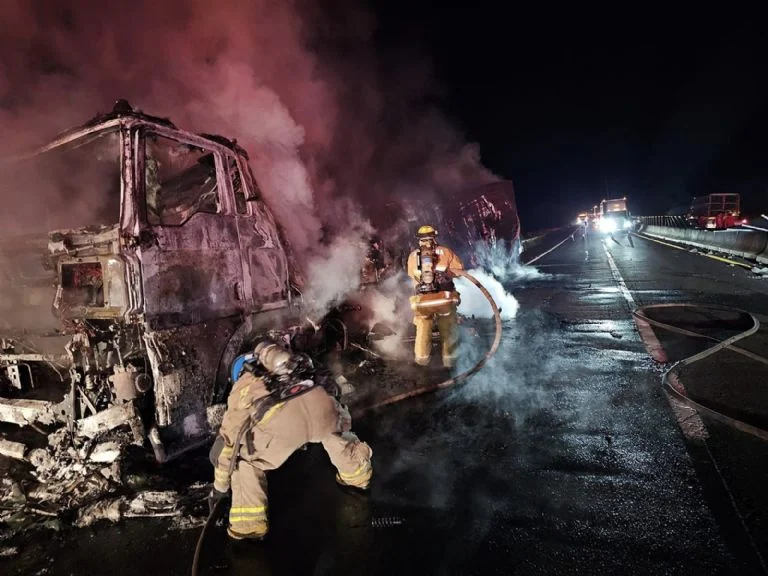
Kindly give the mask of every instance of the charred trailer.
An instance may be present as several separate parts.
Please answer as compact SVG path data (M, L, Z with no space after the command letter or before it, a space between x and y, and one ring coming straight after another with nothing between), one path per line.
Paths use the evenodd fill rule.
M520 224L515 199L514 187L511 181L500 181L465 190L455 195L452 201L444 212L442 226L445 231L446 241L462 258L468 267L482 267L491 270L517 265L520 252Z
M210 437L213 404L225 400L228 385L227 370L231 361L262 333L293 324L290 262L277 224L261 195L244 150L226 138L181 131L168 120L141 114L121 100L113 111L63 134L34 152L2 161L0 175L6 207L0 232L0 389L0 420L21 425L30 423L67 424L76 435L95 436L118 426L130 425L137 443L150 441L160 462Z
M725 229L734 226L740 215L740 193L716 193L703 196L694 197L687 214L687 220L692 227L700 229Z

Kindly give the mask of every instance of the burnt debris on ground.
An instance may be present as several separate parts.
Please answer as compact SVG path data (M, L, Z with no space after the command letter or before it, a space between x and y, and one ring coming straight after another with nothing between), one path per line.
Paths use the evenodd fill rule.
M205 445L172 462L161 464L156 461L152 452L138 442L129 425L123 424L88 435L89 426L70 427L39 424L31 428L3 426L0 444L0 467L4 476L0 490L0 546L8 555L18 548L16 541L31 529L58 530L70 527L87 527L101 521L116 522L132 518L173 516L177 529L201 527L207 513L204 504L212 474ZM321 358L330 364L343 393L343 399L353 411L362 410L389 397L452 377L451 371L438 366L439 358L426 370L405 360L412 340L410 334L397 334L379 325L380 333L348 331L346 341L338 343ZM472 343L472 348L487 346L492 338L492 323L484 319L462 318L463 341ZM395 361L385 355L391 351L391 343L382 351L376 342L394 335L399 338L400 358ZM221 418L226 404L218 404L209 409L209 420L213 429Z

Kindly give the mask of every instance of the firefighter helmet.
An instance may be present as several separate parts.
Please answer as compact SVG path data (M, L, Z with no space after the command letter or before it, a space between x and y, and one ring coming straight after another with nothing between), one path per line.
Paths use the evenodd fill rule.
M433 238L438 235L437 231L433 226L429 225L422 225L418 230L416 235L418 239L429 238Z
M278 375L282 375L290 373L292 368L291 362L292 358L291 352L269 340L264 340L257 345L254 350L254 355L261 365L269 372Z

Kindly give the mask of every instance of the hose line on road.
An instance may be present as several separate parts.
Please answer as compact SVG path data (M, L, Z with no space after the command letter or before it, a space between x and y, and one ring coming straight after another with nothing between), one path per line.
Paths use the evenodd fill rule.
M224 499L219 498L211 508L196 545L191 572L191 576L198 576L199 572L199 563L204 542L211 526ZM233 454L230 460L228 470L228 477L231 478L237 463L238 455L242 446L245 435L254 424L253 416L245 421L238 431L237 435L233 444ZM257 414L261 408L271 395L259 399L252 408L252 414Z
M700 361L726 349L738 353L768 366L768 358L759 355L734 345L738 341L743 340L757 333L760 327L760 321L751 313L737 308L719 305L702 305L686 303L678 304L671 303L644 306L632 312L637 320L676 334L700 338L717 343L713 346L673 364L663 375L662 382L667 392L678 401L696 413L704 414L719 422L768 442L768 431L722 413L690 398L677 376L680 369ZM646 310L680 307L691 309L706 309L740 313L749 316L752 321L752 327L740 333L721 341L713 337L688 330L649 318L645 312ZM761 552L752 535L723 474L705 440L704 443L705 450L734 509L735 513L764 573L768 573L768 568Z
M668 392L688 407L705 414L716 420L734 428L762 439L768 441L768 431L723 413L698 402L690 397L685 389L680 383L678 377L679 370L711 356L727 348L733 352L738 353L763 364L768 365L768 358L733 345L737 342L745 339L755 334L760 328L760 322L752 313L736 308L719 305L705 305L685 303L668 303L644 306L632 312L637 319L650 325L677 334L713 341L715 345L675 363L663 374L662 382ZM650 318L645 312L649 310L670 308L705 309L739 313L748 316L752 322L752 326L748 329L724 340L719 340L713 337L688 330Z
M356 415L399 402L410 398L453 386L463 382L483 368L498 349L501 341L502 327L500 311L490 292L475 278L465 270L451 270L454 274L465 278L476 286L490 303L495 318L495 336L492 344L487 353L470 369L456 376L439 383L418 388L391 397L364 408L356 410ZM196 545L191 572L192 576L198 576L201 552L208 532L212 524L222 500L218 500L207 518ZM234 445L239 447L247 427L244 425L239 432ZM237 457L233 457L230 463L230 477ZM236 455L239 450L233 451Z
M207 534L220 507L224 500L220 498L213 506L207 518L197 542L194 554L191 572L191 576L199 576L199 564L202 550Z
M524 262L525 265L532 265L533 263L546 256L558 248L568 240L574 240L574 236L578 231L578 229L574 229L572 233L565 237L564 239L548 250L536 256L528 261Z
M443 389L462 383L482 369L485 365L496 353L500 345L502 333L502 325L500 311L492 296L484 286L474 277L466 271L452 269L451 272L466 279L475 285L483 294L491 306L495 321L495 336L492 344L487 353L473 367L458 375L438 383L421 387L399 394L390 397L363 408L355 410L355 416L359 416L369 411L397 403L407 399Z

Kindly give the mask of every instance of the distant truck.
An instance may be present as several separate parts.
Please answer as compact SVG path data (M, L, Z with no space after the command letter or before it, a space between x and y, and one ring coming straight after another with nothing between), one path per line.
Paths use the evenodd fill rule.
M604 234L612 234L616 232L628 232L632 226L632 219L627 207L626 197L618 199L606 199L601 201L599 211L598 230Z
M725 229L734 226L740 214L740 195L736 193L716 193L707 195L694 197L687 215L687 220L694 228L703 229Z

